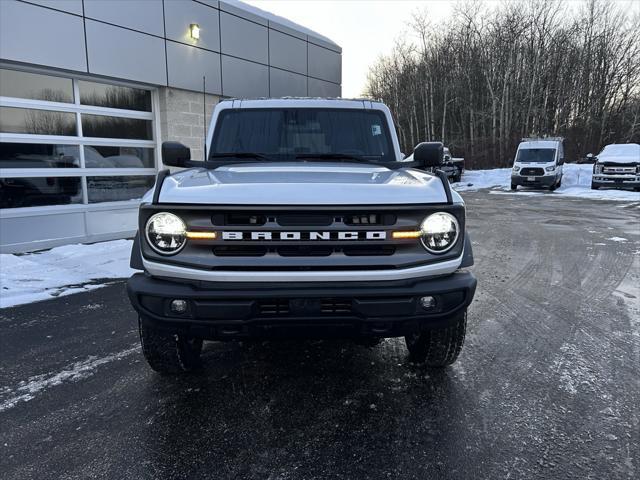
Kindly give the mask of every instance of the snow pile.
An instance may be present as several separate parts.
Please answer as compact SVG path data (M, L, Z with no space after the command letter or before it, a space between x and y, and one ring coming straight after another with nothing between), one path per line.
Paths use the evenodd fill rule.
M134 271L128 267L132 244L132 240L117 240L87 245L70 245L55 248L47 251L22 255L0 254L0 308L33 302L96 288L104 285L107 279L130 277Z
M640 193L630 190L607 189L591 190L591 182L593 166L589 164L565 164L563 168L562 186L553 192L536 190L519 187L517 192L511 192L510 187L511 168L506 168L487 170L466 170L462 177L462 181L452 185L457 192L491 188L494 193L521 195L530 195L534 193L560 195L570 197L581 197L594 199L636 201L640 201Z

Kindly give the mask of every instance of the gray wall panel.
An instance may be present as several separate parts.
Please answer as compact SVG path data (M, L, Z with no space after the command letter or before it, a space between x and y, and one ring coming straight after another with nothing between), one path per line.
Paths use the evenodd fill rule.
M223 95L233 97L265 97L269 95L268 84L268 67L250 62L222 55Z
M206 91L209 93L220 93L221 87L220 55L216 53L190 46L169 41L167 42L168 85L170 86L188 90L201 91L203 86L203 75L206 76Z
M32 242L60 239L78 238L82 239L85 234L84 212L70 212L59 214L46 214L34 216L0 218L0 245L9 247L13 244L28 244Z
M96 74L160 85L167 85L166 71L165 41L162 39L86 19L86 26L89 63L89 71Z
M0 0L0 58L10 60L85 72L87 71L83 23L82 18L72 15L24 3L8 0Z
M86 17L111 23L120 26L148 33L159 36L164 36L163 11L162 0L84 0Z
M307 96L307 77L303 75L300 75L281 70L270 68L270 96L274 97L295 96L299 97Z
M303 74L307 74L307 46L306 42L274 30L269 29L269 55L270 65Z
M309 96L314 97L339 97L341 94L341 89L340 85L335 84L312 78L308 78L308 91Z
M308 75L314 77L336 83L341 83L341 55L333 51L308 43Z
M296 37L301 40L307 41L307 34L301 31L297 31L278 22L271 20L269 22L269 28Z
M222 43L221 43L222 53L266 64L268 61L268 28L221 11L220 15Z
M215 8L219 8L219 1L217 0L193 0L196 1L199 3L202 3Z
M83 11L82 0L27 0L31 3L36 3L48 7L79 15L83 15Z
M338 53L342 53L342 48L334 43L326 40L318 36L311 34L307 36L309 42L328 49Z
M219 8L223 11L225 11L232 14L266 26L268 25L268 20L262 16L258 14L252 12L257 12L260 10L248 4L237 5L239 6L234 5L234 3L225 1L219 1ZM236 4L239 2L235 2Z
M196 2L169 0L165 2L165 21L167 38L175 41L193 45L210 50L220 51L219 18L219 11L215 9ZM200 39L196 41L191 38L189 28L192 23L197 23L200 28Z

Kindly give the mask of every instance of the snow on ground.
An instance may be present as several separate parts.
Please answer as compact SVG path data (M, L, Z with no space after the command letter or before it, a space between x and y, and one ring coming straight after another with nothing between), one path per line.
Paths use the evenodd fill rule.
M511 169L507 168L487 170L469 170L464 173L461 181L452 185L456 191L474 191L480 189L492 189L491 193L519 195L535 195L548 194L572 197L580 197L592 199L634 201L640 201L640 193L630 190L606 189L590 190L593 165L587 164L565 164L563 168L562 186L552 193L547 190L543 191L519 187L516 192L511 191L510 186Z
M20 255L0 254L0 308L29 303L97 288L105 285L109 279L130 277L134 271L128 267L132 243L131 239L113 241L84 245L68 245L41 252Z

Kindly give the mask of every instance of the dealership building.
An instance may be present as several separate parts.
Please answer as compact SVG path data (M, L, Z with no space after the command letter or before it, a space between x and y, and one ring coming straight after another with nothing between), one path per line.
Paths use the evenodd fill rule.
M210 0L0 0L0 253L32 251L70 243L98 241L130 237L136 230L137 206L142 195L153 186L157 171L161 168L160 147L163 140L179 141L191 147L194 160L203 158L204 131L214 105L223 98L300 96L337 97L341 95L341 48L326 37L294 23L241 2Z

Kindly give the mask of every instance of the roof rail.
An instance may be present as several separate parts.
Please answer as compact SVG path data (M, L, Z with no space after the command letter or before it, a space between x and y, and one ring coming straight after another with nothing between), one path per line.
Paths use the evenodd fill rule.
M564 141L564 137L524 137L520 140L523 142L544 141Z

